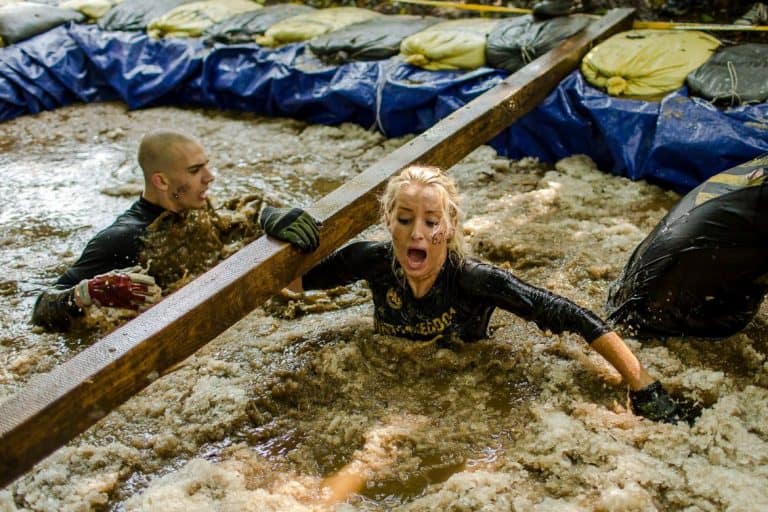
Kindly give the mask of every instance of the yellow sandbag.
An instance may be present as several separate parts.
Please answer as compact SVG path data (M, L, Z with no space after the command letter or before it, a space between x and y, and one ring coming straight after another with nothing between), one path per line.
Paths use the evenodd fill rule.
M468 70L486 66L486 42L487 36L498 22L498 20L482 18L467 18L441 22L406 38L401 43L400 52L408 63L429 70L450 70L463 69Z
M251 0L203 0L180 5L159 17L154 19L148 24L147 31L148 35L155 38L168 37L199 37L206 28L223 20L241 13L261 9L262 4Z
M582 60L581 70L586 80L591 84L606 91L613 96L621 96L649 98L662 96L681 87L689 73L704 64L721 44L718 39L701 31L649 30L633 30L617 34L594 47Z
M103 16L107 12L123 0L67 0L59 4L59 7L66 8L78 11L87 16L90 21L94 21Z
M351 24L368 20L381 15L373 10L354 7L336 7L323 9L289 18L276 23L267 29L263 35L254 38L259 45L271 47L293 42L297 42L309 40L329 32L334 31Z

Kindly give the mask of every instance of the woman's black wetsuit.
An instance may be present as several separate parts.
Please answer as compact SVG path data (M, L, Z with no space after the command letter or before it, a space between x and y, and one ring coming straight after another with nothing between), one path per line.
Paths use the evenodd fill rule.
M38 297L33 310L32 322L50 329L65 330L69 328L73 317L80 316L84 313L74 302L74 286L82 280L117 269L129 267L137 264L139 253L142 247L142 237L146 229L165 209L148 201L142 197L135 202L108 227L97 234L89 241L77 262L60 276L53 289L45 291Z
M399 265L393 266L392 242L357 242L345 246L328 257L303 276L302 281L304 289L324 289L365 279L372 291L375 309L374 318L376 332L400 336L416 340L429 340L441 335L447 341L456 336L467 342L485 337L491 314L496 307L500 307L555 333L568 330L579 334L589 343L611 330L603 321L591 312L562 297L545 290L528 285L502 269L468 258L461 262L449 256L430 291L422 298L414 297Z

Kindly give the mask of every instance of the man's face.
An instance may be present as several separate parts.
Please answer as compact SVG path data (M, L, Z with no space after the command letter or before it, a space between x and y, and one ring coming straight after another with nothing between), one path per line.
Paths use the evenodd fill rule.
M177 212L188 209L196 209L205 207L210 184L214 181L215 177L208 167L209 160L204 150L199 144L192 142L175 144L170 150L173 156L171 163L164 172L168 185L166 195L171 205L173 211Z

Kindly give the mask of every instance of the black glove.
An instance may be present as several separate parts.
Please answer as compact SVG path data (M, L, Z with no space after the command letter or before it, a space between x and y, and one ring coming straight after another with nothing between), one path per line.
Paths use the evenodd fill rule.
M649 385L637 391L630 391L629 395L632 407L635 413L654 421L661 421L667 423L677 423L682 420L692 426L701 413L701 407L696 403L683 399L671 397L658 380Z
M322 224L300 208L277 208L266 206L261 213L259 221L266 234L273 237L290 243L306 252L315 250L319 245L319 226Z

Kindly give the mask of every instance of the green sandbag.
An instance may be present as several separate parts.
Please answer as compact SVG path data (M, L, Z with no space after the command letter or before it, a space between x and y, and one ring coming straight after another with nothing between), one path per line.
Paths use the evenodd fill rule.
M251 0L203 0L182 5L175 8L161 16L150 21L147 30L148 35L153 38L172 37L196 37L201 35L204 29L216 23L241 13L261 9L262 5Z
M513 73L535 59L561 44L567 39L579 32L589 25L591 19L583 15L563 16L545 20L538 20L529 15L501 20L487 37L486 50L487 65Z
M365 60L376 60L388 58L397 54L401 43L405 38L439 22L439 18L431 17L398 15L390 15L376 17L366 21L349 25L338 30L327 33L310 41L308 45L311 51L326 62L334 64L341 64L352 61Z
M375 11L354 7L337 7L324 9L290 18L277 23L268 29L263 36L255 38L259 45L272 47L288 43L306 41L354 23L362 22L381 15Z
M447 21L434 25L403 40L400 48L400 52L408 63L429 70L455 70L460 69L469 70L478 68L486 65L486 40L487 36L497 24L498 20L479 18L468 18Z
M189 3L193 0L123 0L100 18L98 20L98 25L102 30L113 31L143 31L152 20L163 15L178 6L184 4Z
M706 62L721 44L719 40L703 32L697 31L653 30L634 30L617 34L594 47L582 60L581 71L588 82L614 96L624 96L648 99L660 97L681 87L689 73Z
M55 27L71 21L81 22L85 20L84 15L72 9L66 9L50 5L29 2L18 3L0 6L0 46L16 43L47 31Z
M91 21L95 21L103 16L110 10L123 0L67 0L59 4L60 7L74 10L82 13Z
M206 44L211 45L215 43L237 44L242 43L251 43L255 41L255 36L261 36L273 25L288 18L314 11L313 7L300 4L276 4L254 11L245 12L212 25L204 30L203 35Z
M751 43L737 45L722 49L713 55L706 63L689 74L686 81L692 95L704 98L715 103L731 106L754 103L761 103L768 100L768 44Z

